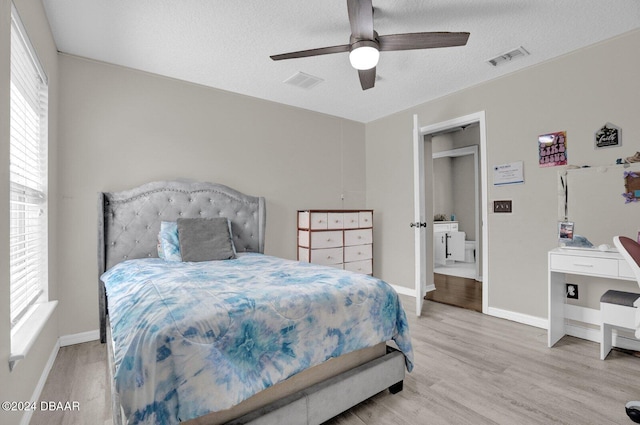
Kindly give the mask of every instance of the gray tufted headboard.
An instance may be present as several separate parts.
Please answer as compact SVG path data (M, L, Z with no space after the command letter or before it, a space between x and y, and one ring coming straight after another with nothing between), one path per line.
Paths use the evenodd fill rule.
M157 239L161 221L174 221L180 218L197 218L226 217L230 219L234 244L237 252L264 252L266 213L264 198L245 195L224 185L204 182L163 181L149 183L130 190L119 192L100 192L98 198L98 276L116 264L129 259L157 257ZM99 280L99 305L101 342L106 342L106 328L107 300L103 283Z

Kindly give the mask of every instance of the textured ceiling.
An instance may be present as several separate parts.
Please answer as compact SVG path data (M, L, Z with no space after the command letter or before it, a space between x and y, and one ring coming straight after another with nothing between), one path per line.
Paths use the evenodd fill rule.
M465 47L382 53L377 69L379 79L374 88L362 92L356 71L350 67L347 53L274 62L268 56L280 53L348 43L350 31L345 0L241 0L43 0L57 46L59 51L255 97L363 122L368 122L465 88L550 59L640 27L640 0L374 0L374 27L380 35L428 31L466 31L472 33ZM282 83L298 71L322 78L324 82L311 89L303 89ZM487 60L523 45L530 55L498 67L488 65Z

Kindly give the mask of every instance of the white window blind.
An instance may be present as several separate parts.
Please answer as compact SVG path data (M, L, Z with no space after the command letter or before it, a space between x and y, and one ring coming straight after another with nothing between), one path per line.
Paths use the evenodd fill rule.
M12 326L24 315L27 310L47 289L48 264L47 259L47 116L48 110L47 79L38 60L14 7L12 7L11 42L10 132L10 314Z

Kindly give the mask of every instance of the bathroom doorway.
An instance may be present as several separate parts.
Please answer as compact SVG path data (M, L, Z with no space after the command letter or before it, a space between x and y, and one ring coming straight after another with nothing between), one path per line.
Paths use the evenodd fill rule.
M414 200L416 233L415 238L416 287L418 316L423 299L430 299L444 295L445 289L442 284L437 285L444 280L450 286L458 286L460 280L471 285L463 289L464 298L471 293L476 298L474 310L485 312L488 310L489 280L487 270L487 260L483 254L486 250L488 243L487 212L486 137L485 112L476 113L423 127L419 125L417 114L414 118ZM477 200L473 207L462 207L457 213L454 206L445 211L438 211L434 207L434 167L434 151L436 160L439 154L450 159L467 156L474 159L471 166L463 164L462 169L476 169L470 172L453 172L466 186L465 190L471 188ZM464 248L457 248L457 262L452 255L447 265L453 270L460 262L462 268L472 269L466 272L470 277L460 277L447 274L434 273L434 266L438 266L435 255L435 237L443 230L433 225L452 226L443 233L464 231L465 236L450 234L451 238L443 241L453 240L454 235ZM473 224L461 224L459 218L470 215ZM444 148L437 147L438 138L450 139ZM447 303L455 304L447 294ZM481 308L478 307L477 298L481 298ZM448 189L451 194L454 190L459 193L459 189ZM463 222L469 223L469 218L463 218ZM468 141L474 132L473 142ZM436 144L432 143L436 138Z
M432 161L431 176L426 177L425 185L432 184L433 202L434 283L436 290L428 293L426 299L482 312L482 284L480 214L480 174L478 149L480 144L479 126L477 122L466 125L447 129L431 135L431 148Z
M482 282L481 230L479 155L479 126L474 123L467 126L451 129L445 132L432 135L432 174L424 184L433 184L433 195L434 269L435 273L467 278Z

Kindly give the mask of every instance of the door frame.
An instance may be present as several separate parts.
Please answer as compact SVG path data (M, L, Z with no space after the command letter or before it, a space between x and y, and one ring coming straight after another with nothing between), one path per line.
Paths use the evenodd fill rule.
M489 239L488 210L487 158L486 151L486 127L485 110L453 119L421 127L416 113L414 117L413 136L414 170L414 217L416 222L421 223L427 222L427 231L423 231L424 227L416 227L414 242L415 264L415 280L414 285L416 300L416 315L421 316L424 295L427 291L436 290L433 281L433 261L427 262L427 235L432 234L433 222L433 215L426 217L425 204L425 144L431 142L430 135L475 123L479 124L480 140L480 157L481 193L482 197L480 226L482 234L482 312L486 314L488 310L489 289L488 250Z

